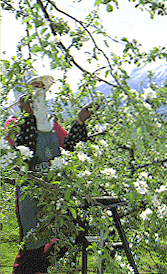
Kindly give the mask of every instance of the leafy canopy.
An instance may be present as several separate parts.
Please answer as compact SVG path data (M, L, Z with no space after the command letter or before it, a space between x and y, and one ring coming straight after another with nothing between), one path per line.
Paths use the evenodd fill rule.
M79 20L75 17L60 9L56 1L46 0L31 1L27 0L21 0L16 5L10 0L1 0L2 9L14 13L16 17L25 27L26 33L18 43L16 54L10 59L5 56L1 61L1 77L2 125L1 129L2 149L2 192L13 193L13 187L9 182L17 179L19 185L27 178L31 179L31 184L25 188L25 192L39 199L39 203L43 208L41 219L42 234L37 231L32 233L31 237L41 237L51 226L57 238L57 236L70 247L75 234L80 231L82 227L76 227L69 216L76 220L77 214L93 226L106 229L105 237L108 238L108 227L112 219L106 210L100 212L98 208L92 207L86 212L83 206L83 196L90 202L92 196L109 195L127 200L127 207L121 208L122 220L138 264L142 264L139 255L149 251L152 259L152 251L159 258L158 269L165 274L165 253L167 204L166 203L166 182L167 178L166 167L167 162L166 141L167 125L164 114L160 114L157 110L166 104L167 90L165 86L160 88L152 81L153 73L149 73L148 78L152 84L146 92L132 90L128 84L129 76L125 69L125 63L134 64L139 67L141 65L167 58L166 48L155 47L148 52L141 52L139 43L134 39L130 42L125 36L119 41L124 44L124 49L120 57L109 47L108 36L102 25L98 12L102 5L106 5L106 12L113 12L114 8L119 8L119 1L94 0L94 8L83 20ZM50 70L59 76L57 83L57 94L52 98L51 116L56 118L68 130L77 112L85 102L90 101L96 102L101 106L87 123L87 128L91 135L98 135L77 146L74 152L68 153L63 150L62 155L63 166L56 167L56 160L51 167L47 175L43 174L40 178L28 171L27 165L24 157L32 157L21 150L17 152L10 148L5 140L6 136L10 135L14 140L15 132L19 131L17 124L13 123L4 130L3 125L9 115L9 110L2 106L7 103L8 93L18 84L23 85L22 78L25 73L31 70L36 74L35 65L38 59L49 60ZM165 1L145 1L141 0L136 3L136 8L146 9L153 19L156 14L166 16ZM75 76L76 71L81 72L76 93L72 90L68 75L72 75L72 81L76 81ZM114 267L118 269L129 267L118 262L113 263L113 259L107 256L108 260L107 266L110 271ZM106 98L103 93L98 91L98 86L103 83L107 84L110 90L110 95ZM3 221L9 213L3 208ZM103 41L104 47L99 46L99 40ZM26 90L27 95L32 91ZM39 182L36 189L35 182ZM119 42L114 38L115 43ZM25 113L20 121L24 118Z

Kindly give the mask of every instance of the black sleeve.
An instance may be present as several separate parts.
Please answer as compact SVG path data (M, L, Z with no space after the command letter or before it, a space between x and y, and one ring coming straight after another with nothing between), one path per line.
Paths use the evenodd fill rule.
M70 151L74 151L74 148L76 144L80 141L82 141L86 142L87 138L87 133L86 126L84 124L80 125L77 121L75 121L71 128L69 133L66 137L64 141L64 145L63 148L68 150Z
M17 136L13 146L16 148L17 148L17 146L23 145L27 147L29 147L29 149L35 153L37 134L36 119L34 115L31 116L25 117L24 118L23 122L24 121L20 126L20 132Z

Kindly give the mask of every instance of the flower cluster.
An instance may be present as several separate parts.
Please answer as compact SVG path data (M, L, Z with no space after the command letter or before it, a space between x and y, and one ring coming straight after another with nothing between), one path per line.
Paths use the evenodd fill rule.
M140 217L144 220L148 219L148 215L152 214L154 212L149 208L148 208L140 214Z
M50 165L50 170L58 169L62 169L64 166L65 165L67 164L65 160L61 157L56 157L52 160L50 160L51 166Z
M85 154L86 153L80 152L79 152L77 156L78 156L79 160L83 162L86 161L90 162L91 160L92 159Z
M17 155L16 151L14 151L10 148L9 144L4 136L1 136L0 140L1 148L1 170L4 170L8 168L8 166L10 166L13 162L17 156Z
M7 141L4 136L1 136L0 142L1 146L1 149L10 149L9 143Z
M158 207L157 214L160 219L164 219L162 218L167 217L167 208L166 204L162 204Z
M144 94L143 92L142 97L144 100L148 99L152 99L157 98L157 96L156 91L155 91L149 87L145 89L144 87Z
M136 179L138 180L134 182L134 185L136 189L139 194L143 194L143 195L147 193L148 191L148 186L146 182L146 181L140 179Z
M106 168L100 171L100 172L105 175L112 177L116 177L116 170L112 168Z
M159 193L163 192L167 190L167 186L163 185L161 185L160 188L155 190L158 194Z
M13 161L17 156L17 155L16 151L11 152L10 150L9 152L8 152L5 154L1 156L1 169L4 170L10 165L14 162Z
M148 178L148 174L147 172L143 172L139 174L139 178L134 182L134 185L138 193L143 195L147 193L148 191L148 186L146 181Z
M24 161L26 159L28 159L33 157L33 151L29 151L31 150L27 147L22 145L18 146L17 147L17 148L20 152L23 157Z

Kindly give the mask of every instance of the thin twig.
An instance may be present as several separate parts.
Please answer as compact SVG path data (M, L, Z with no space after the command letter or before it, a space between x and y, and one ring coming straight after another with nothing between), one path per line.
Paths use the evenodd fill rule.
M68 50L65 46L60 40L57 44L60 48L62 50L67 54L70 61L71 62L81 71L91 76L94 75L95 72L92 73L88 71L85 69L75 61L74 57L70 54ZM57 36L57 34L54 28L54 24L50 18L50 17L41 0L37 0L37 2L40 6L42 10L44 13L45 18L50 22L50 27L53 35L56 36ZM105 80L100 77L96 76L97 81L107 83L109 86L116 87L118 86ZM55 6L55 4L50 2L52 4ZM58 9L58 11L59 11L61 12L62 11ZM75 18L72 19L75 20ZM78 21L78 22L82 23L79 21ZM111 66L111 64L108 65Z
M28 40L27 47L28 45L29 54L29 58L27 59L31 59L32 58L31 53L31 48L30 43ZM26 30L27 34L28 39L30 36L29 30L28 25L29 27L29 22L25 23L27 24Z

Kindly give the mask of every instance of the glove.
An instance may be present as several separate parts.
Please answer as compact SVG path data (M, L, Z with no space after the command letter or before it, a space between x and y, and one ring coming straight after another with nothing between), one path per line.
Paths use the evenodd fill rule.
M79 123L80 124L82 125L85 121L86 120L93 114L93 110L92 108L93 104L92 103L88 103L90 104L85 105L81 110L78 115L78 119L77 120ZM96 109L99 107L97 103L96 105Z

